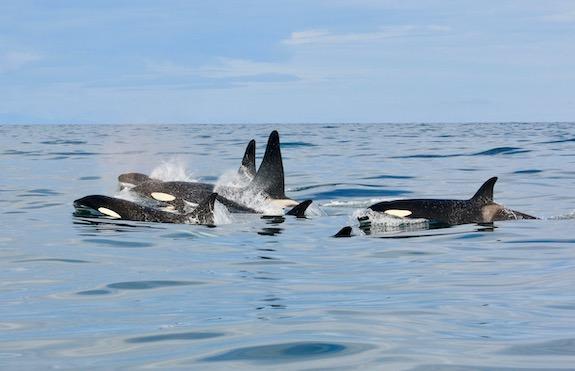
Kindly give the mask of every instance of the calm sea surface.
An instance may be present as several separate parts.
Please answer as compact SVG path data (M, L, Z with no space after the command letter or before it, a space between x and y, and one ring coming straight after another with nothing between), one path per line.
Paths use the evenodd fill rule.
M575 368L575 123L500 124L256 125L93 126L0 126L0 368L6 370L163 368L304 370L343 369L467 370L471 369L530 370ZM114 195L118 191L116 177L125 171L154 172L165 179L187 177L213 182L238 167L247 141L256 138L259 165L270 130L280 131L288 197L314 200L313 216L304 220L287 217L281 222L248 215L233 215L233 223L216 227L118 222L99 223L73 217L72 200L89 194ZM542 220L498 222L491 231L471 224L439 230L362 234L351 214L378 200L398 198L469 198L490 176L499 176L494 200ZM331 238L344 225L354 225L354 238Z

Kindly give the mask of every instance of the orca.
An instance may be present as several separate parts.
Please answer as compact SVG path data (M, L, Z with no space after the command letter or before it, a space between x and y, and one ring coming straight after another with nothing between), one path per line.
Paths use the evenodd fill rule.
M212 193L202 201L196 209L189 213L185 214L177 214L142 205L123 199L99 195L91 195L75 200L73 204L76 210L75 216L89 216L108 217L114 219L149 222L170 223L181 223L210 225L214 225L214 204L217 197L217 193Z
M143 182L133 187L131 191L145 198L149 198L159 201L180 203L175 207L181 211L182 200L195 205L213 192L218 192L217 200L223 204L232 212L257 213L257 211L240 201L246 195L252 197L261 194L272 204L283 207L297 206L298 202L285 196L284 172L278 132L274 130L270 135L267 143L266 150L259 168L255 173L255 141L251 140L246 150L239 173L244 174L248 177L252 176L251 180L248 185L241 187L220 186L216 188L214 184L194 182L174 181L164 182L153 180Z
M256 142L252 139L248 144L244 153L241 164L238 170L238 176L242 182L249 182L255 177L256 171L255 155L256 147ZM121 189L134 187L143 183L150 182L161 182L161 180L152 178L146 174L140 173L132 172L130 173L125 173L118 176L118 180Z
M492 177L484 183L471 199L464 200L442 199L410 199L380 202L370 206L367 208L376 212L399 218L420 219L427 219L432 226L447 226L474 223L491 223L495 221L525 219L537 219L537 218L514 210L508 209L501 205L493 202L493 189L498 177ZM358 218L361 224L368 218Z

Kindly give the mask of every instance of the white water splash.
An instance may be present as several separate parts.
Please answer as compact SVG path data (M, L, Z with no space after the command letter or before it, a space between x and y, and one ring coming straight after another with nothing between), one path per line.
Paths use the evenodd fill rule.
M365 208L379 202L393 200L392 198L373 198L366 200L338 200L330 201L322 205L322 207L337 207L358 208Z
M216 201L214 205L214 224L217 225L231 224L235 221L234 220L231 214L225 206L219 202Z
M237 170L229 170L219 177L215 185L215 188L218 189L218 187L224 187L241 188L245 187L249 184L251 180L246 177L239 174Z
M312 203L307 209L305 213L306 218L307 217L313 217L326 216L327 214L326 212L322 210L318 204L314 202L312 202Z
M236 170L229 170L222 175L216 183L214 191L226 198L236 202L241 205L245 206L265 215L272 216L279 216L285 214L282 208L270 202L269 197L262 192L253 192L244 188L250 183L245 177L240 176Z
M575 210L573 210L573 211L567 214L556 216L550 217L547 219L552 220L568 220L575 219Z
M187 171L186 165L184 160L179 158L172 158L168 160L162 161L162 163L152 170L149 176L154 179L158 179L164 181L182 181L197 182L188 170Z
M138 196L138 195L130 191L130 188L123 188L116 192L113 197L119 198L125 200L133 202L140 202L141 200Z
M351 219L354 223L358 221L359 218L366 218L372 226L376 226L391 230L402 230L415 228L416 229L427 228L430 222L426 219L416 219L396 217L383 213L376 212L370 209L360 209L353 212Z

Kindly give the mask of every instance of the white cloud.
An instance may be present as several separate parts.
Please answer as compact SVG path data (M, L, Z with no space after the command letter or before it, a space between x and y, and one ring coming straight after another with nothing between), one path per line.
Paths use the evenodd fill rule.
M289 38L282 41L286 45L307 45L346 44L369 43L376 42L388 39L395 38L421 36L427 36L450 31L450 27L434 25L426 26L404 25L402 26L383 27L377 31L360 33L345 33L339 34L333 33L327 30L321 30L315 29L296 32L292 32Z
M181 76L209 78L215 79L234 78L271 74L288 74L301 78L304 76L299 76L298 70L286 64L262 62L244 59L219 58L213 64L194 67L177 64L170 61L152 62L148 62L148 71L154 74L165 76Z
M43 57L39 54L33 52L17 51L11 51L0 55L0 73L5 73L18 70L26 65L31 63L42 59Z
M216 65L201 67L199 70L202 76L216 78L242 77L263 74L290 74L297 75L297 70L294 69L284 64L252 61L253 60L237 59L221 58Z
M146 67L148 72L154 75L167 76L190 76L197 75L197 69L192 68L187 66L180 65L169 61L163 60L165 61L148 61Z

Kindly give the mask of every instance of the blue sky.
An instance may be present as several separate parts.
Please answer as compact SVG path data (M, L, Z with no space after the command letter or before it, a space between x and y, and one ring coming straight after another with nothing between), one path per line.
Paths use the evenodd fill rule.
M394 122L575 121L575 1L569 0L399 0L187 1L169 0L25 1L0 0L0 123L177 123Z

